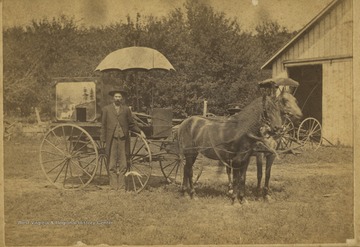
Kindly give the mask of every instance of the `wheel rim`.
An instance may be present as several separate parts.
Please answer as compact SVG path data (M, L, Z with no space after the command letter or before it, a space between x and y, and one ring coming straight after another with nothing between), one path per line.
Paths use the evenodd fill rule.
M70 124L62 124L50 129L45 135L40 146L40 162L42 170L49 181L58 188L67 189L79 189L84 187L90 183L94 176L95 176L98 164L98 153L96 145L91 136L82 128L78 126Z
M131 132L132 135L130 143L130 149L128 170L125 175L126 185L126 191L133 191L138 193L144 189L150 178L152 170L151 162L152 158L150 149L147 141L138 134Z
M183 181L184 167L185 163L183 158L180 155L171 153L166 153L168 154L162 154L159 161L160 166L167 183L172 184L180 185L181 186L183 185ZM193 182L194 184L198 182L203 170L203 166L201 165L197 162L196 161L193 165Z
M297 135L299 142L303 144L303 149L308 150L317 150L320 146L322 142L322 130L320 122L317 119L313 118L308 118L301 122L298 130Z
M295 136L295 130L293 122L290 119L286 118L285 119L283 127L283 133L279 138L277 142L278 142L277 150L285 150L290 148L292 144L293 140Z
M171 153L165 153L159 156L159 164L162 172L165 178L167 183L171 183L180 184L182 183L183 170L184 162L183 164L183 159L181 159L180 155Z

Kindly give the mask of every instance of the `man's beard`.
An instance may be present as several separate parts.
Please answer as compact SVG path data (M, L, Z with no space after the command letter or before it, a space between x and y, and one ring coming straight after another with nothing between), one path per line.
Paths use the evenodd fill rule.
M115 100L115 105L119 106L121 104L121 100Z

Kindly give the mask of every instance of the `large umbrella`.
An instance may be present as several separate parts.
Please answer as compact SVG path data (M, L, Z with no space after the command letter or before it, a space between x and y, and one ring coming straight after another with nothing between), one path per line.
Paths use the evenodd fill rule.
M112 52L103 59L94 71L118 70L123 71L130 71L128 70L138 71L145 70L143 71L156 70L162 70L166 71L175 70L174 68L165 56L158 51L154 49L145 47L126 47ZM138 85L134 85L136 86L137 110L139 110L139 106ZM152 84L151 97L153 106L153 86Z
M115 51L106 56L97 67L94 71L101 71L117 69L118 70L134 70L138 69L143 70L175 70L171 64L164 55L157 50L145 47L130 47L121 49Z

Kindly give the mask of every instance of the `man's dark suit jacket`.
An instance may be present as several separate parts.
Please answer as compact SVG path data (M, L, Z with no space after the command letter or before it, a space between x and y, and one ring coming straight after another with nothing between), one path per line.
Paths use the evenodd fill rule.
M106 143L106 154L109 155L111 142L118 121L127 140L129 137L129 130L139 133L141 131L134 121L132 115L130 108L126 105L121 105L119 113L118 114L113 103L104 107L102 111L102 118L101 133L100 140Z

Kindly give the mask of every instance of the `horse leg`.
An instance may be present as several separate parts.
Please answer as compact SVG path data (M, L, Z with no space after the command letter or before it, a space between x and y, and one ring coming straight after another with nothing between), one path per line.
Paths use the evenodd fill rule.
M184 171L182 188L181 189L182 193L186 193L185 192L188 188L189 185L190 189L189 187L190 190L189 193L192 198L194 193L193 182L193 165L196 159L197 155L198 154L192 154L190 155L186 155L185 158L185 162Z
M265 200L267 200L271 199L269 193L269 185L271 173L271 168L273 163L275 159L275 155L271 154L266 156L266 171L265 182L263 194Z
M245 197L245 192L246 178L246 174L250 159L250 157L248 154L242 161L241 159L240 167L239 172L240 170L239 177L239 186L238 195L238 199L241 205L242 204L247 203L247 201Z
M226 166L226 170L228 178L229 183L228 186L228 192L230 195L233 194L233 187L232 172L233 168Z
M257 172L257 196L259 197L261 193L261 189L262 173L262 169L263 153L257 153L256 156Z
M239 189L240 167L239 169L240 162L232 160L234 161L232 163L233 167L232 169L228 168L230 169L228 170L232 170L232 174L233 178L232 181L233 192L230 196L232 200L232 204L236 203L235 202L236 197L238 194Z

